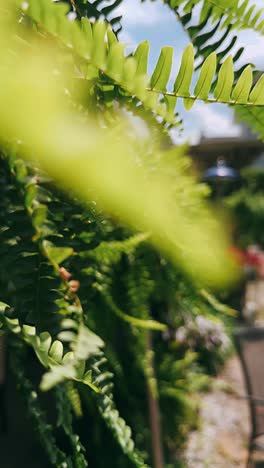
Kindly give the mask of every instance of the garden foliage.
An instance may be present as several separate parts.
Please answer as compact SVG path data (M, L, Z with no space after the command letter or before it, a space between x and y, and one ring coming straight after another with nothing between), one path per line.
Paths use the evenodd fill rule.
M243 180L243 185L238 191L226 199L227 206L231 209L234 214L235 230L236 231L237 243L244 249L251 245L256 244L263 248L264 244L264 239L262 227L264 220L264 201L263 197L264 177L264 173L262 169L254 168L244 170L242 174Z
M0 173L1 333L7 340L11 367L25 406L47 455L47 465L59 467L136 467L153 466L150 401L160 407L164 457L168 466L176 466L175 454L196 421L196 402L188 397L209 383L206 374L214 370L214 357L226 351L227 340L219 318L234 313L218 303L202 286L224 286L236 276L227 252L227 239L205 203L206 187L195 182L182 148L170 148L169 130L181 121L176 109L177 100L182 99L187 110L198 100L234 105L240 114L262 113L264 104L264 80L262 75L254 83L251 64L238 71L234 64L240 55L225 57L234 44L233 38L225 51L219 52L219 41L206 45L221 29L225 38L232 30L249 27L263 33L262 12L248 5L248 1L238 2L185 1L166 1L187 30L192 42L183 52L179 73L171 78L173 51L171 47L163 47L150 79L148 73L149 44L144 40L130 56L117 38L123 20L114 13L121 1L88 1L14 0L8 5L1 1L0 38L0 128L1 148ZM150 135L139 142L130 125L131 113L146 121ZM49 390L54 412L52 423L42 403L41 393ZM192 6L202 7L198 23L192 24Z

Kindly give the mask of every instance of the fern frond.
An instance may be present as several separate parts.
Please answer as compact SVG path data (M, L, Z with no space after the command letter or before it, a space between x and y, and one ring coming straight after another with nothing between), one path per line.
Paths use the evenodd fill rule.
M112 374L103 369L107 361L103 353L99 353L91 358L89 362L94 376L94 382L100 390L100 392L94 395L99 411L106 424L113 434L120 447L121 447L123 452L131 461L136 468L147 468L147 465L143 461L135 449L134 442L131 436L132 433L130 428L126 423L123 418L121 418L115 406L112 391Z
M153 319L138 317L136 316L142 312L138 309L134 315L129 315L119 308L113 300L110 288L111 279L111 269L115 264L119 263L123 254L128 255L135 251L138 246L148 239L149 235L144 233L142 234L137 234L122 241L101 242L99 246L92 250L83 253L81 257L93 259L100 265L101 273L101 280L97 277L92 286L101 294L108 309L118 317L132 326L142 329L163 331L167 329L167 326ZM91 266L87 269L83 268L82 272L89 275Z
M10 346L12 351L10 354L11 368L20 391L20 394L26 406L28 414L32 422L34 429L37 433L40 442L48 456L51 465L57 468L63 468L66 466L72 466L72 461L69 456L58 447L56 439L54 435L52 426L47 422L45 414L40 405L37 391L31 381L26 374L25 369L25 363L22 358L24 351L22 343L14 342L11 340ZM88 464L82 463L79 468L85 468Z
M231 25L229 24L223 27L224 19L220 18L216 23L212 22L210 12L208 15L202 22L196 19L193 10L186 14L179 11L179 8L171 8L182 25L185 32L189 37L195 49L195 70L199 70L206 59L212 52L215 52L217 56L217 61L216 72L218 73L220 68L228 54L232 53L234 65L238 62L245 48L241 46L233 55L233 51L237 43L238 37L233 35L231 29ZM239 68L235 68L235 81L247 65L244 65ZM222 47L223 42L228 38L228 42L224 49Z
M152 319L143 319L132 316L124 312L116 305L111 296L106 290L100 290L107 305L111 311L121 319L126 322L135 327L140 328L147 330L156 330L163 331L167 330L167 325Z
M77 336L70 332L67 336L61 332L63 340L70 337L71 345L71 351L66 352L61 340L53 340L49 332L43 332L38 335L35 327L30 325L20 325L18 319L14 318L9 318L5 313L7 305L0 302L0 325L6 331L15 335L33 348L38 359L41 363L48 371L43 377L40 386L42 390L48 390L57 384L67 380L72 380L83 383L91 388L95 391L98 391L97 387L93 384L92 379L91 371L86 369L86 362L89 356L97 352L103 345L102 340L83 325L79 327Z
M106 264L107 265L112 265L119 262L123 254L129 255L130 253L134 252L138 245L145 241L149 238L149 234L140 233L132 236L122 241L115 241L101 242L99 246L92 250L90 250L84 253L83 256L86 257L94 258L97 262Z
M71 409L69 403L71 401L71 397L69 397L69 392L67 388L61 384L54 389L55 394L55 398L57 413L57 426L62 428L66 435L70 443L75 464L76 468L87 468L88 464L84 456L85 450L82 444L81 444L79 436L73 432L73 423ZM71 382L67 382L67 387L71 384Z
M184 99L185 107L189 110L197 99L210 103L226 103L230 105L243 104L251 107L264 105L264 87L263 78L259 79L252 90L248 88L245 78L252 73L250 65L239 75L239 94L234 83L234 69L232 57L228 56L220 68L214 88L213 82L217 66L217 58L215 52L211 53L204 62L193 92L190 89L192 81L194 62L194 50L191 43L183 53L180 69L174 81L173 91L167 91L167 86L171 76L173 48L169 47L162 48L157 64L149 80L146 74L149 46L146 41L139 45L133 57L125 57L122 44L113 39L105 41L107 29L106 24L98 22L93 25L86 19L82 18L82 29L75 23L70 23L65 15L65 10L57 9L62 5L56 5L48 0L41 0L36 4L36 0L30 0L28 13L33 19L50 33L56 36L68 47L72 48L87 64L86 71L89 75L89 67L94 66L101 73L106 76L132 96L136 96L145 107L155 112L166 120L174 114L174 110L178 97ZM160 96L166 97L166 103L161 104ZM57 23L51 20L56 15Z
M243 106L238 106L236 109L236 120L239 122L245 122L252 130L257 136L260 140L264 141L264 109L261 107L257 107L251 108Z
M259 9L257 5L249 3L249 0L180 0L163 0L163 3L167 4L170 8L183 11L186 15L190 14L195 6L199 6L201 10L199 22L202 23L210 15L213 23L223 19L222 28L228 26L232 29L240 30L243 29L250 29L263 34L264 32L264 8Z
M94 78L98 79L105 76L111 84L117 86L118 93L121 86L121 98L134 96L139 102L143 103L145 108L152 112L158 117L170 125L176 125L178 122L177 117L173 111L175 106L169 106L166 102L162 102L156 94L151 95L145 91L148 80L146 74L142 73L142 68L140 64L142 61L142 57L135 53L135 57L125 57L123 45L117 41L117 39L110 29L108 29L106 23L97 22L92 25L88 19L82 17L81 28L77 22L71 23L66 15L67 11L65 5L53 3L49 0L30 0L27 14L42 28L59 39L62 43L76 54L82 61L80 66L83 77L87 79ZM149 45L145 42L143 61L147 58ZM108 30L107 40L105 43L105 37ZM140 50L144 44L140 44Z
M118 15L117 17L115 14L115 9L121 4L123 0L109 0L105 6L105 0L97 0L93 2L86 0L87 1L79 0L67 0L67 3L72 7L78 18L86 17L87 18L93 18L96 20L102 19L102 18L110 24L113 30L117 35L122 29L121 21L123 16Z

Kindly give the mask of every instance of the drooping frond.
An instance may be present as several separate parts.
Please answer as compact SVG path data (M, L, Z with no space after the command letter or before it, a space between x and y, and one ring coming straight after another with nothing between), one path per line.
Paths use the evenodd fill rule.
M113 375L111 373L104 369L107 361L103 353L100 353L92 357L89 363L93 373L95 385L101 390L98 393L94 395L99 411L107 426L110 429L119 445L121 446L123 451L136 468L148 468L135 449L134 443L132 437L131 438L132 433L130 428L119 414L119 413L115 406L112 390L113 385L112 380Z
M83 468L87 467L87 463L83 455L83 448L76 437L74 450L78 457L74 459L58 447L57 441L54 432L53 427L48 423L46 415L40 404L38 392L25 370L25 350L21 343L15 342L11 340L11 354L10 352L11 369L13 373L23 402L27 410L28 416L32 424L40 442L48 457L50 465L58 468L62 468L66 466L78 466L79 468Z
M232 52L234 65L238 62L244 51L244 47L236 48L238 37L231 32L237 30L257 27L256 28L262 35L264 31L264 20L263 9L259 10L257 6L252 10L248 0L239 2L226 2L207 0L192 2L192 4L200 7L200 14L197 18L197 13L190 5L191 2L163 0L175 14L189 37L195 49L195 69L199 69L202 65L205 59L214 51L217 55L217 63L216 72L218 72L228 54ZM247 64L234 69L235 82L237 80ZM223 49L222 43L227 42Z
M43 377L41 387L45 391L58 384L67 386L73 382L87 388L82 392L88 396L87 386L96 392L101 391L97 401L100 414L105 420L125 455L138 467L145 466L134 448L130 430L123 419L119 416L113 400L113 395L109 396L109 387L106 395L106 383L107 373L95 372L86 360L101 346L102 341L85 327L82 321L83 317L82 311L78 303L76 294L67 287L67 277L70 273L64 269L59 269L59 264L72 255L72 248L57 246L54 242L63 236L58 234L58 227L61 221L63 225L63 234L69 237L70 225L61 220L62 205L55 215L56 198L48 205L51 200L51 193L46 191L39 181L45 178L23 161L16 157L16 151L9 148L10 158L6 155L2 162L3 177L8 166L11 174L11 179L19 189L13 189L10 196L10 187L5 179L0 180L2 190L5 185L12 202L8 201L4 189L0 207L15 214L15 221L21 225L21 213L32 222L32 230L26 234L32 249L32 244L40 248L41 253L30 252L29 246L26 252L22 252L26 260L35 259L35 255L39 255L41 259L39 264L47 262L52 268L47 275L51 276L60 273L65 284L62 288L62 296L56 296L52 299L58 306L56 313L58 319L63 315L67 317L60 324L60 332L57 340L48 332L42 332L32 325L24 325L28 322L19 313L19 320L14 317L14 310L19 309L21 302L21 292L15 288L22 280L23 294L27 297L24 280L24 274L34 270L40 266L29 263L23 272L19 271L19 277L12 275L16 299L12 301L12 312L6 314L6 305L2 304L0 321L2 325L2 330L12 336L20 344L32 347L38 359L47 370ZM102 241L102 248L92 249L90 259L97 257L99 262L102 254L108 252L109 261L119 261L122 252L131 252L148 236L144 235L136 235L126 241L109 243L109 247ZM17 262L20 258L19 253L23 247L20 236L12 237L12 222L4 220L7 211L1 210L2 231L6 233L7 241L2 237L1 252L5 252L5 246L9 252L9 256ZM82 231L79 237L78 246L81 250L82 240L86 251L90 242L85 215L82 208ZM35 299L33 294L33 304L27 304L27 309L32 309L32 321L38 323L38 315L44 311L38 309L39 297ZM44 434L42 443L48 454L52 452L54 442L50 432ZM79 449L80 443L76 435L74 444L74 436L67 427L66 434L70 438L73 448ZM59 451L54 450L52 462L55 466L61 466L58 462L64 455ZM17 201L12 192L18 192L26 208L14 206ZM71 400L77 398L71 387L68 395L76 412L76 403ZM39 413L37 423L45 430L44 415ZM51 301L44 312L49 311L49 325L52 318L52 306ZM36 290L43 289L43 284L38 280L35 285ZM51 211L56 221L56 227L51 224ZM82 453L77 452L75 456L83 460ZM78 218L75 213L74 220L76 230ZM9 280L3 271L3 282ZM87 256L83 254L82 258L85 264ZM73 466L86 467L85 463ZM49 291L45 291L50 300ZM40 279L44 273L39 272ZM34 410L33 418L37 418ZM54 241L47 240L47 236ZM117 250L115 255L113 249Z
M236 65L244 51L244 47L240 47L234 54L233 52L237 44L238 37L236 35L232 35L232 26L229 24L223 27L224 19L220 18L216 23L212 23L210 12L209 12L207 17L201 22L197 19L193 10L186 14L184 13L180 13L178 8L173 8L177 18L181 22L185 32L189 37L195 49L195 70L199 69L210 53L215 52L217 56L217 65L216 70L217 74L227 55L232 52L234 65ZM235 68L235 80L247 65L243 65L243 67L238 69ZM228 39L228 43L222 49L222 43Z
M200 11L199 24L203 23L210 13L212 23L217 23L218 21L223 19L222 28L225 29L228 25L232 29L240 30L241 29L249 29L254 30L262 34L264 33L264 9L259 9L257 5L253 3L253 4L248 0L163 0L163 3L167 4L172 9L181 11L186 15L190 14L195 6L200 6Z

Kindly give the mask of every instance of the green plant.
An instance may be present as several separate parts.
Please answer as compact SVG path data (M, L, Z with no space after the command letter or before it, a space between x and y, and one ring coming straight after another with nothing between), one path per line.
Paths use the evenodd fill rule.
M190 22L192 5L203 4L199 25L187 29L193 41L183 53L179 72L170 86L173 48L163 48L151 77L147 76L149 44L143 41L131 55L127 55L117 37L121 18L112 16L120 0L108 3L83 1L15 0L8 5L1 3L0 46L0 127L1 149L0 172L0 251L1 257L0 278L1 294L0 315L1 333L7 335L12 369L29 415L48 457L47 465L60 467L109 466L122 467L154 465L164 449L166 464L176 465L175 453L184 443L190 428L196 425L197 406L187 397L208 384L205 361L194 352L177 346L174 336L185 316L213 318L214 314L226 313L227 309L201 286L226 286L234 277L234 268L226 252L227 244L224 234L205 203L207 187L194 181L183 148L163 150L161 143L170 141L169 130L181 120L174 108L179 98L189 110L196 101L224 103L243 110L261 111L264 104L264 81L262 75L254 85L251 65L235 71L231 56L216 55L217 43L206 49L200 46L214 34L201 37L198 33L209 23L228 30L250 26L262 33L263 27L258 12L236 2L230 7L227 3L219 9L214 2L167 2L185 26ZM149 139L136 141L124 110L143 118L149 127ZM52 422L42 406L40 393L49 390L55 408ZM161 410L162 436L155 447L154 430L159 431L159 406ZM42 374L40 384L29 369L28 360ZM193 90L191 85L194 67L201 68ZM84 423L75 424L82 414Z
M264 238L262 229L264 217L264 203L263 190L264 174L263 170L250 168L243 171L242 175L243 179L243 186L234 194L227 198L226 203L229 208L234 214L236 235L238 244L244 249L251 244L257 244L263 247L264 245Z

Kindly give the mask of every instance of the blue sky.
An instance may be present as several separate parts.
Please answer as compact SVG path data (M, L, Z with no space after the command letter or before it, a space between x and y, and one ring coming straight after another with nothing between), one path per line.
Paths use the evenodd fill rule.
M146 0L143 4L138 0L125 0L117 10L123 14L123 31L121 34L120 39L127 44L129 49L134 49L137 44L143 40L148 39L151 45L149 74L153 69L159 54L161 47L167 45L173 46L175 51L174 58L174 63L172 76L176 76L182 53L189 41L181 26L177 21L174 14L160 1L151 2L150 0ZM182 136L180 137L177 130L173 131L173 139L177 142L181 142L187 140L193 143L198 142L201 132L208 136L237 136L239 133L239 127L234 124L232 110L220 104L206 105L198 101L190 112L186 112L180 104L178 109L184 118L184 131ZM264 37L250 31L243 31L238 33L238 49L241 45L245 46L245 51L241 59L241 65L249 61L255 63L259 69L264 69ZM263 7L263 0L254 0L253 3Z

